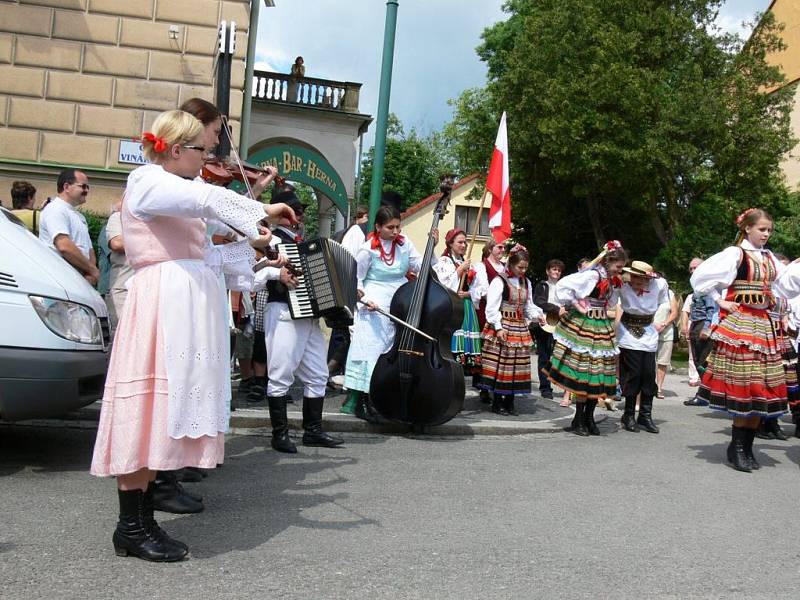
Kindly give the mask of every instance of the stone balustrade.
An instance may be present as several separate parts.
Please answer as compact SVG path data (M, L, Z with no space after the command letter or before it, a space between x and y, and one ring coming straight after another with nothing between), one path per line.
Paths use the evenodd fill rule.
M361 83L341 82L309 77L295 78L288 74L263 71L254 71L253 97L254 101L270 101L351 112L358 112L359 98Z

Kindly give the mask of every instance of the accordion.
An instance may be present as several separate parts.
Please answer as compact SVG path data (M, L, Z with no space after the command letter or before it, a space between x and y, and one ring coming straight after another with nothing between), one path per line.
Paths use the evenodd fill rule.
M278 250L286 256L293 265L301 269L297 287L288 291L291 318L296 319L315 317L323 317L330 328L352 326L357 298L356 262L351 253L340 244L330 238L318 238L297 244L289 243L282 243L277 246Z

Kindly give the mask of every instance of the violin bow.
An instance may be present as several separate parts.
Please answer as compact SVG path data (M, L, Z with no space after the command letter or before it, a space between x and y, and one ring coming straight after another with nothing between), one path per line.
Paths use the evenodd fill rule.
M372 310L409 329L432 342L436 341L433 337L420 330L407 322L378 307L377 307L372 309ZM359 298L358 303L368 306L368 305Z
M240 157L232 138L232 134L228 119L226 115L220 115L226 135L230 144L231 152L235 160L249 195L251 199L256 200L254 196L252 188L245 173Z

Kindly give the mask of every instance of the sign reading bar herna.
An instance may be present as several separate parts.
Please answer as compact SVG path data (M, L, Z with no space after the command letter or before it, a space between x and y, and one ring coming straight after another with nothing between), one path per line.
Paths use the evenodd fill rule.
M309 149L293 145L278 145L264 148L250 155L247 161L263 166L271 165L277 168L280 175L292 181L308 184L322 194L326 196L345 214L347 210L347 197L344 184L341 178L335 170L323 156Z

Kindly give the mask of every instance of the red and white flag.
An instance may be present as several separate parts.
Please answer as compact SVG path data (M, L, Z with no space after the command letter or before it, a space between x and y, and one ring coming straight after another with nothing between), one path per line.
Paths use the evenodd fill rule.
M487 178L486 189L492 194L492 201L489 211L489 227L495 240L499 243L504 241L511 236L511 204L508 153L508 142L506 124L506 113L503 111Z

